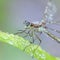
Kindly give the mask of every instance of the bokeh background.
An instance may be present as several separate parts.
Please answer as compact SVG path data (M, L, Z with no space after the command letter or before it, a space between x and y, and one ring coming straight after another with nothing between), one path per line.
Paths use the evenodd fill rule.
M0 30L2 30L4 32L14 33L18 31L17 30L25 28L24 27L23 21L24 22L26 20L31 22L36 21L41 21L45 8L48 1L49 0L0 0ZM0 60L37 60L35 59L23 52L16 48L4 43L0 42ZM60 57L60 43L58 43L50 38L49 36L49 38L45 35L47 34L42 34L41 38L42 40L41 46L42 48L43 49L49 53L54 56ZM55 4L57 8L57 12L53 18L55 19L52 21L60 21L60 16L59 18L60 14L60 0L53 0L53 1ZM59 30L60 28L60 24L58 25L50 25L52 24L48 25L48 27L51 27ZM55 32L51 31L52 33L59 37L60 37L60 34Z

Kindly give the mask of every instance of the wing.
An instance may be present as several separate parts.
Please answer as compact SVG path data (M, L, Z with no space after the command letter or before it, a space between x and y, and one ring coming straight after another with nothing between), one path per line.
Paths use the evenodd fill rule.
M54 20L53 19L53 17L56 12L57 9L56 8L55 4L50 0L49 0L46 7L45 6L44 16L43 14L43 19L42 20L46 21L46 22Z

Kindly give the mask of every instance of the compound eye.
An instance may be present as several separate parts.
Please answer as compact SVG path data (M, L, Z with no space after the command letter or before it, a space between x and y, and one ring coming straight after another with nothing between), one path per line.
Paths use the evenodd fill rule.
M24 24L27 26L31 25L29 24L31 23L25 20Z

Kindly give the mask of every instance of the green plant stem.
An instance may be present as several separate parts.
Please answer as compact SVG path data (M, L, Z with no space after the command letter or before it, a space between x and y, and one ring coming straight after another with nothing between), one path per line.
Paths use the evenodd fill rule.
M25 52L31 56L32 56L38 60L60 60L60 58L57 58L49 54L43 50L42 50L40 46L29 43L29 41L24 39L24 38L21 37L17 35L7 33L0 31L0 42L8 43L9 44L16 47L21 50Z

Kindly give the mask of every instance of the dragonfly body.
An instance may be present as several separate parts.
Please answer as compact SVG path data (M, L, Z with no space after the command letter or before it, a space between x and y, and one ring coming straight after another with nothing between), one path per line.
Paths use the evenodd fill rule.
M31 22L25 21L26 26L29 26L34 28L45 27L46 23L47 22L43 21L36 23L38 21L34 22Z
M50 3L52 2L50 0L47 4L47 8L45 9L43 17L41 21L41 22L36 23L38 22L30 22L25 20L25 22L24 22L26 27L25 28L24 30L20 30L15 34L20 34L25 35L23 33L27 34L25 36L25 37L30 36L28 37L32 38L33 44L36 37L38 41L39 39L40 44L41 43L41 39L39 35L38 37L38 35L37 33L41 33L39 34L41 35L43 32L53 39L57 41L59 44L60 42L60 38L56 37L55 35L48 31L48 29L52 30L58 33L60 33L60 31L59 31L55 29L50 28L45 25L50 24L50 22L52 22L52 18L55 12L56 12L55 8L56 9L54 5L55 4ZM47 22L49 18L50 21L48 22ZM52 24L53 24L54 23L52 23ZM35 37L35 38L34 39L34 37Z

